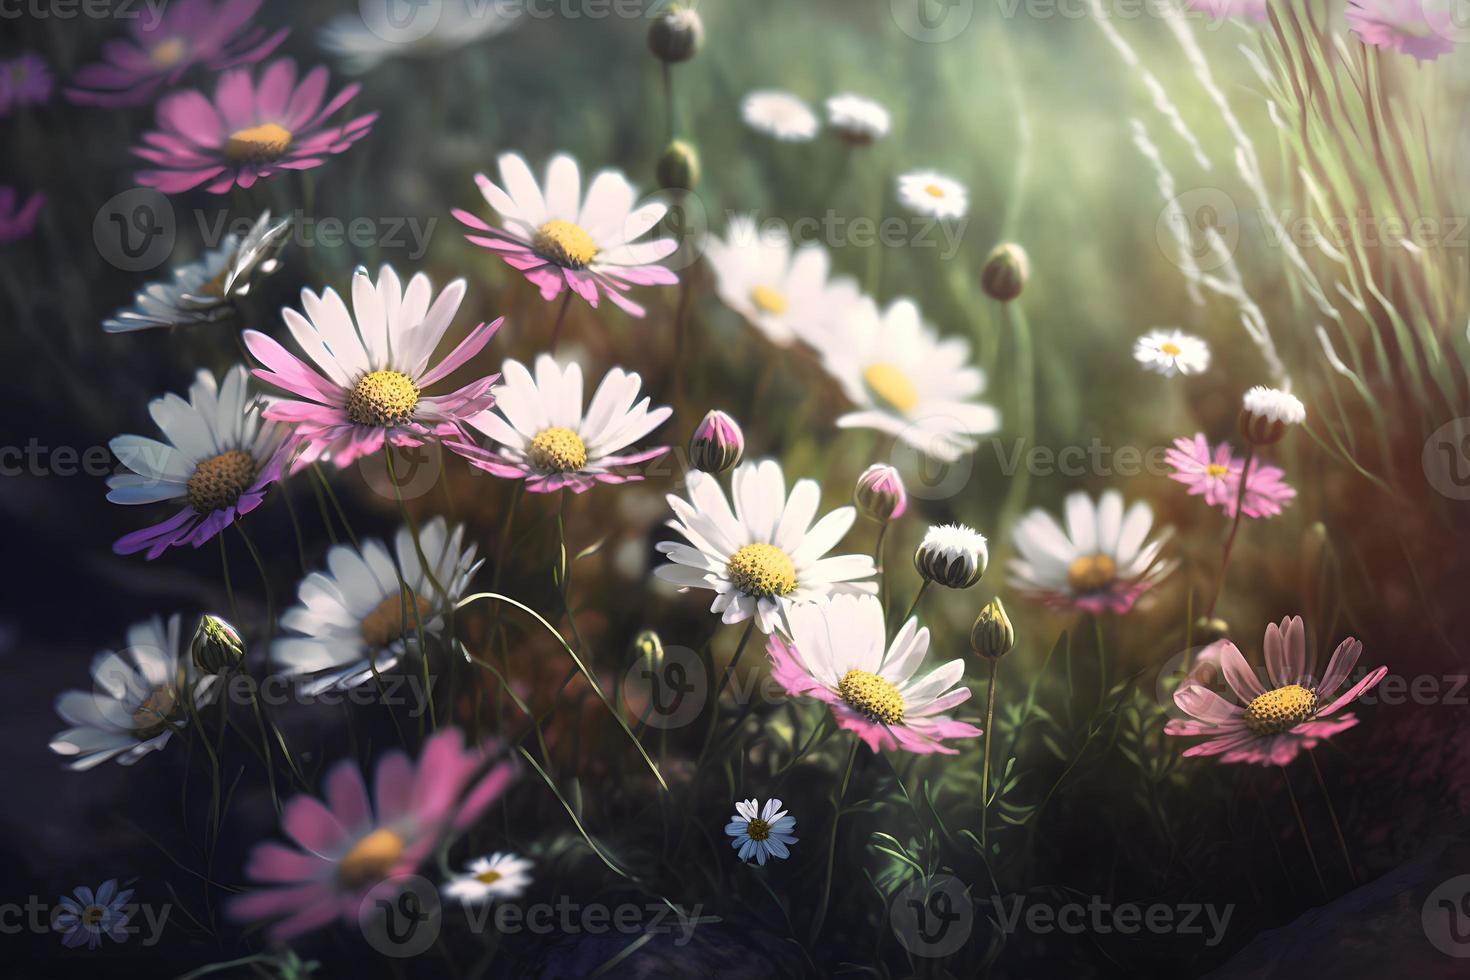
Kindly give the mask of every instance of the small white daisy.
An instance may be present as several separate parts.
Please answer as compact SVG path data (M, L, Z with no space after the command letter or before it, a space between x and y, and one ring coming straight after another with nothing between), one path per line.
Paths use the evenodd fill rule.
M514 899L522 895L532 880L529 873L534 863L511 853L497 852L489 856L477 858L468 864L466 873L455 875L442 889L446 897L468 905L481 904L496 900Z
M823 335L829 330L833 317L860 296L856 281L848 277L830 277L831 263L826 249L812 242L794 250L786 233L762 233L754 216L742 215L731 218L725 239L711 237L704 252L716 275L716 287L722 301L777 345L787 346L797 339Z
M988 548L986 538L973 529L961 524L930 526L915 554L915 565L925 580L956 589L971 588L982 577L988 566Z
M1305 406L1298 398L1288 392L1264 386L1254 386L1247 391L1243 398L1243 410L1251 414L1271 422L1279 422L1288 425L1300 424L1305 421Z
M75 757L68 767L84 772L114 757L122 765L131 765L148 753L164 748L176 729L187 725L190 715L189 698L196 709L212 703L217 694L216 675L202 675L183 652L180 614L175 614L165 623L160 616L132 625L127 634L127 646L122 652L100 652L91 663L92 691L70 690L60 695L54 704L58 715L71 726L51 739L50 750L62 756Z
M925 322L912 299L897 299L883 312L866 296L847 307L828 334L813 341L825 367L858 409L837 419L839 427L873 429L895 436L933 459L949 462L976 448L976 437L999 429L1000 415L994 407L973 400L985 389L984 372L969 364L970 348L965 340L955 337L941 339Z
M845 93L829 98L826 103L829 125L845 141L859 145L868 144L887 135L891 125L891 118L887 109L878 102L858 95Z
M1210 361L1210 350L1204 340L1175 329L1156 329L1140 337L1135 343L1134 352L1135 359L1147 369L1169 378L1177 374L1189 375L1201 373L1207 369Z
M762 866L772 857L783 859L789 857L789 846L799 840L790 832L795 829L796 819L780 808L782 801L773 797L761 808L758 798L737 802L735 814L724 830L732 838L732 847L738 851L740 861L748 861L753 858Z
M440 635L445 608L459 599L479 566L474 545L461 550L466 529L461 525L449 532L443 517L435 517L420 528L420 543L433 575L426 574L407 526L397 532L394 557L377 539L364 542L361 552L347 545L335 545L327 554L328 573L313 572L299 583L298 604L281 616L280 625L289 634L272 643L271 660L277 671L287 676L310 675L302 690L309 697L329 689L342 690L373 680L374 666L379 674L392 668L403 656L417 654L420 625L426 637Z
M964 217L968 209L968 193L965 187L953 179L931 171L920 171L902 175L898 179L898 195L901 201L912 210L924 215L943 219Z
M774 90L761 90L748 93L742 102L741 110L744 121L753 128L784 141L808 141L816 136L820 123L816 113L800 98L787 92Z
M822 497L819 485L811 479L798 480L787 498L782 470L778 462L747 462L734 470L732 480L733 511L718 480L702 472L692 472L687 479L689 501L671 494L667 498L677 517L667 523L689 542L664 541L655 546L671 560L654 573L684 591L694 587L717 592L711 608L728 625L753 617L764 634L787 629L787 613L796 604L817 601L836 593L875 593L876 583L863 581L877 574L871 556L854 554L823 558L843 538L857 518L852 506L838 508L813 524Z
M420 35L412 13L401 29L388 18L374 18L383 22L370 24L362 13L344 14L334 18L318 33L318 42L323 49L340 59L342 69L349 74L363 74L384 61L399 56L436 57L500 34L517 24L522 13L521 5L475 0L445 0L438 5L432 28ZM405 32L402 36L394 36L399 29Z

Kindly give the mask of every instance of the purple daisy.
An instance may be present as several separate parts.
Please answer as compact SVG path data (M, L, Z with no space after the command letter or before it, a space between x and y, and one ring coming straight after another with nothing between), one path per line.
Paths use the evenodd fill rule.
M48 101L52 96L54 80L46 62L39 54L28 52L15 58L0 62L0 116L9 115L13 108L42 104Z

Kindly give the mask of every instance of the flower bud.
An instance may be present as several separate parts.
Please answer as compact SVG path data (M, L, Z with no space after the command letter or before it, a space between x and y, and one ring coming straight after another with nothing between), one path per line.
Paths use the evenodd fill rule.
M954 589L965 589L977 584L988 566L988 549L985 537L967 526L957 524L930 527L914 556L915 567L926 582L932 582Z
M1267 446L1278 442L1284 437L1289 426L1302 423L1305 419L1305 407L1299 399L1287 392L1263 386L1254 386L1246 392L1239 421L1241 431L1246 440L1256 447Z
M896 468L886 464L873 464L867 468L859 478L854 491L854 502L860 514L883 524L902 516L907 506L907 495L902 479Z
M741 429L727 413L717 410L710 410L696 429L689 443L689 457L694 468L710 474L719 474L738 464L744 454L744 438Z
M1012 243L1003 243L996 246L990 253L981 272L981 287L988 297L1001 302L1010 302L1020 295L1030 276L1029 257L1019 245Z
M1197 643L1211 644L1224 639L1228 639L1229 625L1224 619L1218 617L1208 618L1202 616L1193 623L1192 634Z
M664 648L658 634L654 630L646 629L635 636L630 648L633 661L642 664L650 670L656 672L662 667L664 659Z
M704 39L704 28L701 19L695 11L684 7L675 7L652 22L648 36L648 45L653 54L666 63L680 63L691 59L701 49Z
M245 644L236 630L224 619L207 613L201 618L191 643L191 655L195 667L206 674L217 674L233 668L243 662L245 655Z
M663 189L691 191L699 182L701 171L698 154L692 145L682 140L673 140L658 159L656 167L656 179Z
M970 638L972 650L978 655L992 660L1001 658L1012 649L1015 641L1014 628L1006 613L1000 598L996 597L983 608L972 627Z

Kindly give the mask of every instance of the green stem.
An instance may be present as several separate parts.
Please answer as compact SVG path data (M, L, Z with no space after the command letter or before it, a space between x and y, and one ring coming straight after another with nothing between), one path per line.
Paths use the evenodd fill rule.
M897 626L900 627L911 618L912 618L918 606L920 601L931 584L931 580L925 579L918 590L915 596L903 617L899 620Z
M1299 829L1301 833L1316 877L1325 899L1329 893L1323 876L1293 788L1285 767L1278 766L1287 789L1289 801Z
M809 945L814 945L820 935L828 909L835 859L835 852L838 827L842 813L842 801L846 794L858 749L861 740L854 734L844 773L833 800L834 816L828 842L828 850L822 895L814 918L809 937Z
M1253 446L1246 452L1236 499L1235 513L1231 528L1224 546L1214 594L1203 617L1208 620L1213 618L1216 605L1223 592L1227 570L1234 543L1241 524L1243 513L1243 501L1255 450Z
M874 549L874 563L878 572L880 592L880 607L886 614L888 606L888 582L883 565L883 549L886 536L889 526L889 522L885 521L880 526Z
M982 846L986 845L988 838L988 820L990 756L998 670L1000 658L990 658L986 719L983 740L982 787L982 811L981 838Z
M572 291L569 286L558 312L547 349L550 353L555 354L567 315L572 297Z
M1317 762L1313 751L1308 748L1307 752L1317 783L1326 803L1336 837L1352 884L1357 886L1357 880L1352 859L1329 792Z

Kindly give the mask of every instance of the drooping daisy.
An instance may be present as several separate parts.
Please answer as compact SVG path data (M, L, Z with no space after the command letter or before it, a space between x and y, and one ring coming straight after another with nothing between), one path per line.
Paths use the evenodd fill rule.
M249 24L262 0L183 0L164 4L158 16L132 18L129 39L110 40L103 48L103 61L79 69L65 95L74 103L107 106L135 106L147 104L160 90L177 86L186 72L197 65L210 73L256 62L270 55L290 33L286 28L273 32Z
M1221 507L1229 517L1234 517L1240 492L1240 482L1244 461L1234 459L1228 443L1222 443L1212 451L1202 432L1191 439L1179 438L1174 441L1174 447L1166 452L1166 461L1174 470L1169 477L1187 486L1190 495L1202 495L1208 505ZM1296 491L1283 481L1284 471L1277 467L1253 459L1241 505L1244 514L1252 519L1279 515L1286 503L1296 496Z
M1349 27L1365 44L1397 51L1413 56L1419 61L1432 60L1455 49L1461 30L1455 21L1452 4L1422 0L1351 0L1344 15Z
M1210 357L1208 345L1201 339L1177 330L1160 329L1151 331L1137 339L1134 349L1134 357L1144 368L1170 378L1178 374L1188 375L1201 373L1208 368Z
M482 904L496 900L514 899L522 895L532 880L529 873L534 863L511 853L497 852L489 856L477 858L468 864L466 873L453 876L442 889L446 897L468 905Z
M746 462L732 472L733 511L717 479L699 471L688 474L689 501L671 494L666 498L677 517L667 523L689 543L666 541L655 546L671 560L654 573L684 591L694 587L717 592L710 612L720 613L726 625L753 617L763 633L786 628L791 609L840 593L875 593L877 584L866 580L877 574L871 556L854 554L822 558L846 535L857 515L852 506L835 509L813 525L821 497L820 485L809 479L797 480L788 499L781 467L776 461Z
M426 638L439 636L444 628L444 613L462 594L482 562L476 561L476 545L464 546L465 528L460 524L449 530L443 517L435 517L421 527L419 542L429 569L421 562L409 527L398 530L392 555L380 540L366 540L361 551L342 543L327 552L327 572L312 572L298 585L298 603L280 618L284 635L273 642L270 655L274 669L285 675L305 678L301 689L306 696L358 686L393 668L403 657L420 655L419 629Z
M313 169L326 162L326 158L343 152L368 133L378 113L368 113L340 123L329 121L358 93L359 85L349 85L325 103L328 70L317 66L298 81L295 61L283 57L267 64L255 80L250 69L234 69L221 74L212 100L199 90L186 90L165 96L157 105L157 130L146 133L134 154L158 166L136 174L137 183L167 193L179 193L201 186L211 193L226 193L236 186L247 188L280 172Z
M583 200L578 165L570 155L557 154L548 165L544 194L521 155L509 153L499 157L500 186L481 173L475 177L484 198L499 215L505 227L496 229L468 211L454 208L453 215L471 230L466 240L497 253L539 289L544 299L551 300L568 287L596 309L602 294L632 316L643 317L645 309L624 295L632 285L671 285L679 281L673 271L655 264L678 249L674 239L637 240L662 219L668 207L659 201L635 207L636 191L620 172L605 169L593 179Z
M217 692L215 675L201 675L182 648L181 615L176 613L166 622L159 616L133 625L127 632L127 646L122 652L100 652L91 663L92 691L73 690L62 693L55 702L56 711L70 727L56 735L49 744L52 752L71 758L70 769L84 772L112 758L126 766L167 745L175 730L187 726L191 713L189 700L196 710L214 702Z
M809 695L829 704L838 726L855 733L874 751L899 749L920 754L958 752L943 742L947 739L980 736L981 729L943 714L967 700L972 692L961 684L964 662L956 658L928 672L919 672L929 645L929 631L911 617L900 629L891 644L887 644L882 605L874 596L835 596L828 602L797 607L790 612L791 641L773 635L767 644L774 678L792 695Z
M451 393L433 396L422 393L468 362L486 346L502 322L482 323L431 369L431 359L459 307L467 288L463 279L453 281L435 299L427 276L418 272L404 288L392 266L384 265L375 284L361 266L354 272L352 286L353 313L330 287L319 296L305 288L301 294L305 316L290 308L282 310L287 327L311 365L292 354L273 338L252 329L243 333L246 346L263 367L255 369L255 376L298 397L271 400L264 416L293 423L296 436L305 442L302 461L328 460L342 466L381 449L386 440L397 446L418 446L432 437L468 438L463 422L493 405L492 388L499 375L484 376Z
M838 427L874 429L892 435L933 459L949 462L976 448L976 437L997 430L1000 422L999 413L991 406L973 400L985 389L983 371L969 364L970 348L964 338L941 338L923 319L913 299L897 299L882 313L870 298L862 297L833 322L830 332L813 340L824 366L858 409L837 419Z
M1010 562L1011 583L1031 597L1051 605L1075 608L1092 613L1129 611L1140 596L1172 572L1178 562L1159 557L1171 533L1167 528L1155 541L1145 543L1152 526L1152 511L1146 503L1136 502L1125 513L1122 496L1115 490L1105 491L1095 504L1084 492L1071 493L1065 500L1066 532L1043 509L1032 510L1017 523L1012 539L1020 555Z
M548 493L565 487L579 494L600 483L618 483L642 480L643 476L620 470L662 456L670 447L659 446L627 453L626 449L666 421L674 410L668 407L650 408L650 397L639 399L641 377L615 367L601 380L584 413L582 369L575 361L563 367L545 353L536 359L535 378L521 363L508 359L503 366L503 382L495 388L496 407L466 419L469 425L489 436L496 444L488 451L472 444L454 447L476 466L499 477L524 480L527 491Z
M268 841L254 846L244 872L260 889L229 900L226 912L237 921L276 920L267 933L272 942L282 942L341 919L355 924L360 906L376 884L417 871L446 833L462 831L476 820L513 780L514 768L508 760L484 769L491 758L487 750L464 746L459 730L446 727L427 739L416 767L402 751L394 750L379 758L371 803L361 770L351 759L340 762L328 773L322 800L302 794L288 801L282 812L281 827L296 847Z
M27 237L34 231L40 211L46 199L44 193L36 192L23 201L15 188L0 184L0 244L10 243Z
M775 90L761 90L748 93L742 101L741 108L742 119L752 128L784 141L808 141L815 137L821 124L815 112L800 98L787 92Z
M422 32L412 18L401 28L385 17L377 16L371 25L361 11L336 16L318 33L318 41L323 49L339 58L343 70L351 74L364 74L388 59L406 56L434 58L498 35L517 24L523 11L518 5L485 2L481 0L446 0L433 14L432 27Z
M9 115L13 109L42 104L50 99L53 91L54 79L44 58L33 52L25 52L14 58L0 61L0 117Z
M919 171L901 175L898 179L898 196L905 206L923 215L943 219L962 218L968 211L968 193L966 188L956 180L932 171Z
M844 141L857 145L866 145L886 136L890 129L891 119L888 110L877 101L849 93L830 97L826 103L829 125Z
M810 243L794 250L785 232L763 233L753 215L732 216L725 239L710 237L704 254L716 274L716 287L722 301L774 343L785 347L796 340L826 336L835 317L859 298L857 282L849 277L830 277L831 265L828 253L820 244Z
M1188 7L1216 18L1229 17L1240 17L1258 21L1266 21L1266 0L1188 0Z
M1305 421L1306 411L1303 402L1288 391L1262 386L1254 386L1245 393L1242 400L1242 411L1239 419L1241 432L1252 445L1258 447L1272 445L1284 438L1289 428Z
M98 949L104 936L118 943L126 942L129 934L128 925L132 915L128 908L134 893L133 889L119 890L117 879L108 879L94 891L86 886L78 886L72 895L61 897L50 923L52 928L62 934L62 944L68 948L75 948L85 944L88 949Z
M260 216L243 238L232 232L215 248L208 251L198 260L174 270L174 281L150 283L136 295L132 306L120 310L101 325L106 333L128 332L157 327L172 327L214 323L233 318L237 311L235 300L248 294L255 280L270 275L280 266L276 256L284 244L290 228L290 218L271 226L269 211Z
M199 546L260 504L269 486L279 479L291 452L288 427L263 421L260 399L250 389L247 368L237 364L218 384L212 372L200 370L190 388L188 402L171 393L150 402L149 413L167 439L167 443L135 435L118 436L108 445L129 472L108 477L108 501L135 506L170 500L184 504L181 510L167 521L121 537L112 547L118 555L144 551L150 561L172 546Z
M1174 701L1194 720L1174 719L1166 724L1165 733L1180 736L1208 735L1208 740L1185 749L1185 757L1219 755L1224 763L1245 762L1266 765L1287 765L1303 749L1312 749L1319 741L1358 725L1355 714L1336 714L1379 683L1388 671L1383 665L1365 676L1338 697L1333 697L1349 676L1362 653L1362 643L1350 637L1338 645L1320 682L1314 673L1316 658L1307 656L1304 623L1298 615L1267 626L1264 643L1268 688L1235 645L1225 640L1220 648L1220 665L1227 684L1241 703L1235 704L1199 684L1186 682L1174 695Z
M762 867L770 857L785 859L790 856L789 846L799 840L791 832L795 827L796 819L781 808L782 800L772 797L761 807L758 798L736 802L736 812L725 828L726 834L732 838L731 847L736 849L739 860L746 863L753 858Z

